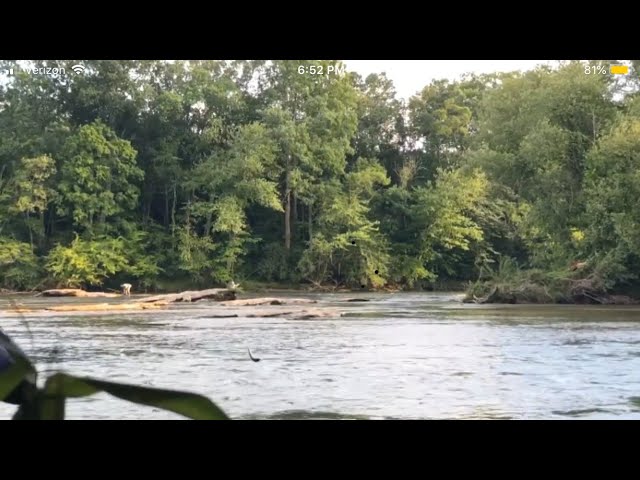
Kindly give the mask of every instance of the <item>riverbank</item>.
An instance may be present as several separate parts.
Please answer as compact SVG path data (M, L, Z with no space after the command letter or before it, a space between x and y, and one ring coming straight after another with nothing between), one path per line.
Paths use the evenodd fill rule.
M367 285L351 288L343 286L337 287L333 284L314 285L309 283L277 282L270 282L239 280L240 290L245 293L256 294L268 292L337 292L351 293L364 292L395 292L399 291L412 292L465 292L468 286L468 282L456 280L441 280L420 285L410 288L405 285L391 284L381 288L373 288ZM212 288L209 284L205 284L182 279L164 279L158 281L153 287L145 288L134 284L131 292L141 294L166 294L190 290L196 290ZM87 292L111 294L117 296L121 291L114 288L114 285L107 284L104 288L84 288ZM17 291L0 288L0 295L19 295L37 294L44 290ZM224 288L223 284L217 287Z
M624 288L620 287L612 288L603 276L595 272L587 274L575 274L571 272L545 272L534 270L514 272L507 278L497 278L476 282L470 285L462 302L482 304L490 303L503 304L554 304L635 305L640 304L640 292L637 285L628 285Z
M570 272L550 272L517 270L506 275L471 283L455 280L442 280L412 288L400 285L389 285L382 288L370 288L364 285L359 288L337 287L333 284L315 285L307 283L266 282L254 281L240 281L239 291L246 295L264 295L282 293L351 293L442 292L453 292L464 293L463 303L488 304L567 304L636 305L640 304L640 287L608 291L602 278L595 274L577 275ZM160 281L155 288L139 290L134 286L133 295L164 295L201 289L203 285L186 280L176 280ZM121 297L120 293L107 293L118 291L111 288L105 288L106 293L98 289L87 289L88 296ZM42 293L37 291L11 291L0 288L0 296L11 295L37 295Z

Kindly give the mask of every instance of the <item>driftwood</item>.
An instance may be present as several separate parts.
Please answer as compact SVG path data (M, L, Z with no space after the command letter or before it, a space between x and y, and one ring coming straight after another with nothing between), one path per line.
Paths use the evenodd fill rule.
M110 304L109 303L97 304L71 305L61 305L49 307L45 309L46 311L65 312L77 312L116 311L146 310L162 308L168 304L168 302L145 303L136 302L134 303Z
M116 293L94 292L88 292L81 289L53 289L51 290L46 290L40 293L38 296L55 297L75 297L98 298L114 298L122 296Z
M328 317L340 317L343 315L340 311L332 309L303 309L301 310L292 310L272 311L256 313L247 315L250 318L267 318L280 317L294 320L298 320Z
M166 302L170 303L175 302L195 302L204 299L210 299L216 301L235 300L236 296L235 292L233 290L225 289L206 289L208 290L194 291L187 291L175 294L168 294L158 295L141 299L138 301L145 303Z
M7 310L8 312L15 313L29 313L33 311L33 309L21 307L16 307L18 308L11 308Z
M245 306L270 305L302 304L318 303L314 300L301 298L279 298L265 297L261 298L242 299L227 301L220 304L223 306Z
M349 298L351 299L347 299L346 302L367 302L371 301L369 299L359 298Z
M309 279L304 279L306 280L313 284L313 287L309 287L309 290L316 291L320 291L333 292L338 288L337 285L332 287L326 286L323 285L316 281Z
M473 298L473 302L480 304L491 303L495 300L498 295L498 288L497 286L492 289L492 291L485 296L480 298L475 296L474 294Z
M337 317L341 317L344 315L340 312L335 310L327 310L314 309L310 310L304 310L300 312L295 313L289 317L292 319L301 320L318 318Z

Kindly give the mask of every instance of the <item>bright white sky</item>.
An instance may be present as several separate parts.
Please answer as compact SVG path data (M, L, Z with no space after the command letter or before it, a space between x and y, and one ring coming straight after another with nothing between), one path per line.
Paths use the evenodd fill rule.
M344 60L347 70L356 72L365 77L372 73L386 73L388 78L392 80L396 89L398 97L407 99L418 92L433 80L446 78L450 80L458 79L463 73L482 73L503 72L519 70L530 70L541 64L555 64L555 61L545 60Z

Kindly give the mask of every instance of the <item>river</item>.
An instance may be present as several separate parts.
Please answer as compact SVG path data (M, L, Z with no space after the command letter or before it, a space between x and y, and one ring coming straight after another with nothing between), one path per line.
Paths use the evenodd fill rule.
M268 318L206 318L216 304L204 302L174 305L170 311L99 316L68 316L20 318L0 312L0 327L23 347L44 374L57 370L109 380L193 391L208 396L234 419L606 419L640 419L640 409L630 399L640 396L640 307L489 305L463 305L458 294L428 293L360 294L368 303L343 303L345 295L308 295L327 305L337 305L348 312L344 318L308 320ZM104 393L91 397L67 401L67 419L181 419L179 415L118 400ZM23 304L77 302L81 300L19 298ZM15 409L12 405L0 404L0 418L9 418ZM248 348L262 361L253 363L247 355Z

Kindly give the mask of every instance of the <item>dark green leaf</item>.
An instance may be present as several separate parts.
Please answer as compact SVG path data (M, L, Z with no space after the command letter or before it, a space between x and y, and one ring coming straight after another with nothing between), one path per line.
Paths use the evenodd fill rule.
M19 386L24 379L35 382L35 369L27 356L18 345L13 342L10 337L0 331L0 349L2 349L3 361L6 366L0 373L0 401L6 401L7 397Z
M29 374L33 372L32 366L23 357L18 357L13 364L3 371L0 375L0 401L4 401Z
M44 389L40 393L38 400L38 409L39 419L44 420L64 420L65 416L65 409L66 397L62 391L63 384L58 379L58 375L53 375L47 379Z
M46 393L50 395L63 396L68 398L88 396L100 392L105 392L122 399L139 404L157 407L180 414L192 419L201 420L225 420L229 419L224 412L206 397L192 393L168 390L142 387L98 380L84 377L82 378L60 373L53 376L47 380Z

